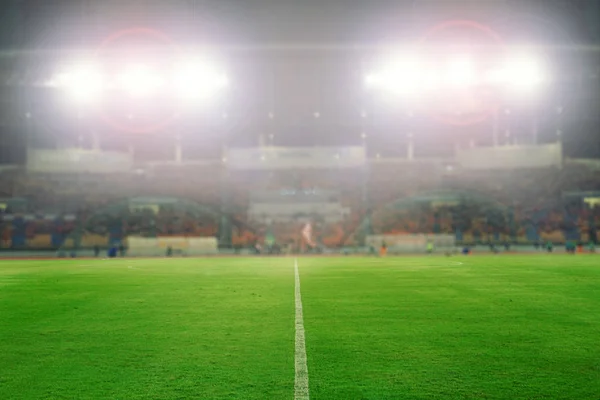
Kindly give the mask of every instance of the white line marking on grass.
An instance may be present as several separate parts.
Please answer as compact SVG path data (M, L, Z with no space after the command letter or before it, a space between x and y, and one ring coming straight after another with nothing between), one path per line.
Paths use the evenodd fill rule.
M453 265L463 265L463 262L453 262L455 261L451 262Z
M297 400L309 400L309 382L305 338L305 332L303 318L303 310L301 296L299 271L297 258L294 261L295 283L295 376L294 399Z
M128 266L128 269L136 270L140 270L140 268L137 268L132 266Z

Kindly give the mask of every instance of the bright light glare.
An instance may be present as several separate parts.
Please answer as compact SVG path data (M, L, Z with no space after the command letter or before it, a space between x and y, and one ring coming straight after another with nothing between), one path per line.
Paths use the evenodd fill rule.
M451 57L445 62L439 62L432 60L424 62L416 57L406 57L395 60L382 69L365 77L365 83L367 87L389 92L395 95L410 96L434 95L443 91L470 90L482 84L491 85L497 89L511 91L521 95L536 91L548 81L549 76L542 59L532 54L517 52L506 58L494 67L487 70L482 70L478 60L467 54L458 54Z
M420 88L422 81L421 67L418 59L411 57L403 57L393 61L389 66L380 72L372 74L366 76L365 83L370 87L380 88L386 90L399 94L406 94L413 93Z
M466 56L461 56L451 59L448 63L445 76L446 82L449 86L462 88L471 86L475 83L476 73L472 60Z
M531 57L521 56L510 61L507 69L509 80L508 84L517 88L526 88L536 87L545 81L544 75L542 67L538 61Z
M439 89L442 83L442 78L436 70L432 69L423 71L422 76L422 82L423 90L427 91L431 91Z
M53 80L53 84L58 87L64 88L71 97L78 101L87 102L97 99L101 94L104 89L104 78L100 70L94 66L90 65L81 65L59 75Z
M224 88L228 86L229 83L226 75L218 70L214 67L200 60L186 60L176 67L173 79L174 89L179 97L187 99L202 99L210 97L214 95Z
M118 80L121 87L129 94L134 97L145 97L153 95L163 86L163 81L159 74L155 73L152 69L145 65L140 64L136 65L130 66L119 76Z
M509 58L504 64L503 67L489 72L488 79L490 83L502 85L507 89L526 91L531 90L538 87L546 81L546 75L544 69L541 64L536 58L530 56L520 55Z

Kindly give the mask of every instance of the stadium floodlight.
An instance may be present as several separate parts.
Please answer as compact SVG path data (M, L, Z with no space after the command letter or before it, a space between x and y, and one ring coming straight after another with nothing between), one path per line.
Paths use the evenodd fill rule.
M160 75L144 64L129 65L121 75L119 75L118 80L120 87L126 91L130 95L135 98L152 96L157 93L164 83Z
M97 99L102 93L105 84L103 74L99 68L91 64L82 64L71 68L66 72L60 74L52 80L52 85L63 89L75 100L81 102L89 102Z
M502 67L489 72L488 79L490 83L503 86L505 89L510 90L523 92L530 91L539 87L547 80L547 76L541 62L534 56L519 54L507 58Z
M423 82L422 68L418 59L414 57L407 56L397 58L390 63L379 72L370 74L365 77L365 82L367 87L381 89L396 94L402 95L415 93L421 86Z
M443 76L439 72L434 69L424 69L421 74L421 84L423 91L431 92L438 89L442 86L443 82Z
M469 56L457 56L449 60L445 73L445 83L451 87L456 88L466 88L471 86L475 83L476 77L476 73L474 65Z
M227 76L212 65L196 58L192 58L181 62L175 67L173 81L175 91L178 97L185 99L205 99L213 96L224 88L228 86L229 82Z
M527 56L519 56L509 61L507 67L509 82L508 82L510 86L521 89L528 89L536 87L543 83L545 79L543 69L540 64L535 58Z

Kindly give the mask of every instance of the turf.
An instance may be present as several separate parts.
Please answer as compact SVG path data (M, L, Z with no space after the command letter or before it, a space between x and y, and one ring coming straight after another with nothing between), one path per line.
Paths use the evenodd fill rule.
M74 261L50 262L7 262L0 264L0 335L0 399L288 399L294 380L294 306L289 296L294 291L293 273L287 264L267 260L231 259L226 261L200 260Z
M598 399L600 385L600 257L588 255L566 256L561 255L468 257L299 258L311 399ZM0 261L0 399L292 399L294 382L294 279L292 258L216 258L204 259Z

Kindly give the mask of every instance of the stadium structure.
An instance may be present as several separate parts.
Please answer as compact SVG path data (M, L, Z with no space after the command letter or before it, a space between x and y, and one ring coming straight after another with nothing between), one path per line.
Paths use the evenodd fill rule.
M10 39L23 47L4 58L3 87L4 165L2 169L2 249L89 250L98 246L103 249L132 237L173 237L173 243L188 243L180 238L209 238L218 251L253 251L269 237L278 250L307 251L301 228L310 223L319 251L364 250L370 236L387 236L390 243L412 235L447 235L468 246L508 243L529 246L537 243L596 242L598 222L598 138L588 133L597 117L598 77L595 53L578 44L594 35L576 23L577 8L565 15L561 1L530 5L517 15L506 1L484 7L460 1L447 9L434 2L414 3L410 16L352 43L312 41L306 32L289 34L274 42L259 41L267 29L252 40L234 42L214 22L229 12L243 26L243 16L226 8L203 8L194 3L169 6L149 0L139 9L82 1L74 8L69 2L48 8L20 8L15 2ZM464 10L466 15L456 18L449 10ZM321 27L321 35L332 35L331 27Z

